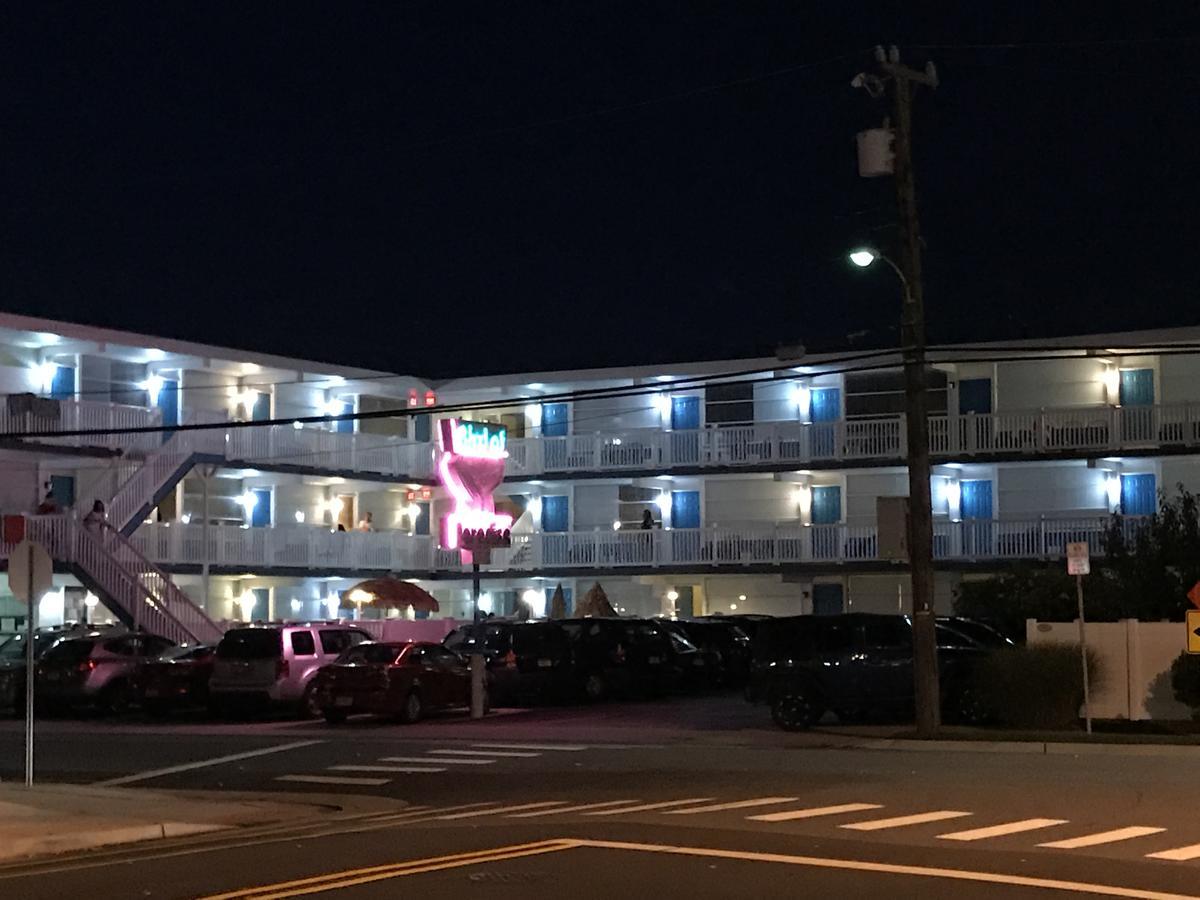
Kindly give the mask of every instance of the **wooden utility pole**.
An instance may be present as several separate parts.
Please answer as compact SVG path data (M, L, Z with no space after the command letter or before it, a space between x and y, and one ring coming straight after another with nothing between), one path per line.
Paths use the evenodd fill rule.
M913 85L937 86L937 76L931 65L922 72L900 65L898 50L893 46L885 53L881 47L875 52L883 80L890 85L893 100L894 170L900 233L898 265L904 289L902 329L907 429L907 459L910 505L908 540L912 584L914 679L917 735L932 738L941 723L934 596L933 533L925 360L925 330L921 260L921 244L912 155L912 103Z

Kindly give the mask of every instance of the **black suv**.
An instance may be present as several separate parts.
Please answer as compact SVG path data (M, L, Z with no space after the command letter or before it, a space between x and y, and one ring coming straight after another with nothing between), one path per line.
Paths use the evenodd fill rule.
M913 708L912 625L907 615L851 614L828 616L800 616L774 619L760 626L754 640L754 654L747 699L769 703L774 723L786 730L800 730L815 724L826 711L832 711L844 722L860 721L869 714L910 715ZM939 620L937 625L939 666L944 717L949 721L975 719L970 680L972 666L991 649Z
M574 675L579 689L587 700L600 701L614 694L634 694L657 695L678 681L678 674L673 664L674 653L667 633L657 622L641 619L607 618L562 619L561 623L571 640Z
M564 700L572 695L574 687L570 640L565 630L555 621L524 622L488 620L477 625L465 625L450 633L443 642L446 648L464 657L482 647L488 673L489 696L494 705L510 705L540 700Z
M714 683L734 687L744 684L748 674L751 657L751 640L745 632L736 622L711 619L681 620L677 623L687 638L713 660Z

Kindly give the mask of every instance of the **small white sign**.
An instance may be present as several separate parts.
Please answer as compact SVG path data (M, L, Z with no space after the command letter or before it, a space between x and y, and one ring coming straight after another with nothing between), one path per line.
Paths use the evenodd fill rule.
M1090 566L1089 545L1085 542L1072 542L1067 544L1067 566L1069 575L1090 575Z

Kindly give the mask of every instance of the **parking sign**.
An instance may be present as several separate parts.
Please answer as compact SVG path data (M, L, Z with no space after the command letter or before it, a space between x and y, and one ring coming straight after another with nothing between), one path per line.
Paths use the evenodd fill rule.
M1090 566L1089 545L1085 542L1072 542L1067 544L1067 562L1069 575L1090 575Z

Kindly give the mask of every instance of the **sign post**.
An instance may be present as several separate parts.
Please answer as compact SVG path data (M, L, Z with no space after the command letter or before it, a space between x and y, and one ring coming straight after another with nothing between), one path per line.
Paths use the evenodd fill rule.
M14 597L27 603L28 609L26 623L25 756L25 786L32 786L34 778L34 625L36 614L36 600L52 587L53 567L51 558L42 546L24 538L13 550L10 557L8 575L10 590Z
M1079 622L1079 633L1082 667L1085 723L1087 733L1092 734L1092 721L1090 709L1090 696L1083 589L1082 579L1084 575L1090 574L1090 562L1089 547L1086 542L1073 542L1067 544L1068 575L1075 575Z

